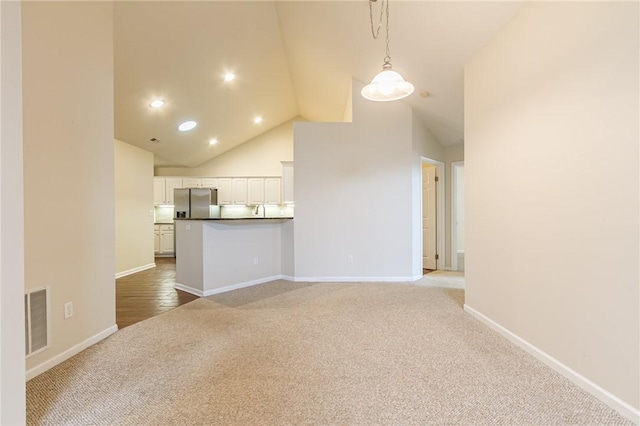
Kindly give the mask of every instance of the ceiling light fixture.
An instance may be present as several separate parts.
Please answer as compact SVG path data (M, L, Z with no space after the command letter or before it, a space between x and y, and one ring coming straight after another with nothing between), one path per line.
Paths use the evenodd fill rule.
M258 116L256 117L255 117L253 121L254 121L254 124L259 124L263 121L262 117Z
M371 29L372 35L374 39L378 38L383 17L386 13L386 54L383 65L383 70L374 77L371 82L362 89L361 94L365 99L382 102L398 100L409 96L414 90L414 86L409 82L405 81L401 75L397 72L392 70L389 43L389 0L381 0L380 17L378 23L377 30L374 30L372 3L377 2L377 0L369 0L369 5Z
M214 145L218 143L218 140L215 138L211 138L209 141L209 145Z
M225 74L224 79L225 82L230 82L234 80L235 79L235 75L232 73L230 72Z
M194 129L197 125L198 124L194 121L187 121L182 123L178 126L178 130L184 132Z
M165 101L160 99L155 99L157 100L154 100L148 105L153 108L158 108L162 107L165 103Z

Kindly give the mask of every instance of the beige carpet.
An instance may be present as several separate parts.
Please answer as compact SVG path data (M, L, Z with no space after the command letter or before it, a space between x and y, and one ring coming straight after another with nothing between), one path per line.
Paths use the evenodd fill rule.
M28 424L113 425L352 425L507 424L511 425L590 424L632 424L462 311L463 291L404 284L304 284L278 281L193 302L123 330L27 383Z

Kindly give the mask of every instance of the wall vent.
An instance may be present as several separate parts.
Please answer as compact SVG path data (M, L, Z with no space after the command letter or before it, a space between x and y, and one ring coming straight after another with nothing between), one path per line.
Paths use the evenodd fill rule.
M50 333L49 324L49 315L50 311L49 306L49 287L33 289L27 292L24 297L25 319L25 356L29 357L46 349L49 347L49 337Z

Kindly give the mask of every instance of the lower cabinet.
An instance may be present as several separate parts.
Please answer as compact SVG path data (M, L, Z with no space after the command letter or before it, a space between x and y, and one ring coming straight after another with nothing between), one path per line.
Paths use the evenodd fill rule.
M174 254L174 225L154 225L154 250L156 255L170 255Z

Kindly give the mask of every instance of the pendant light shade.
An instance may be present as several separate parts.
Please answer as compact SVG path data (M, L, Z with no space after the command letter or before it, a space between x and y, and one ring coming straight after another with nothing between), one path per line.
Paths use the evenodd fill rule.
M380 15L376 30L374 26L373 11L372 4L378 0L369 0L369 9L371 28L371 32L374 39L378 38L384 15L385 16L386 26L386 54L383 65L383 70L374 77L371 82L362 89L361 94L365 99L380 102L393 101L405 98L413 93L415 87L409 82L405 81L403 77L397 72L392 70L389 42L389 0L381 0Z
M381 102L398 100L406 97L413 93L415 87L409 82L405 81L401 75L397 72L393 71L390 63L383 64L383 70L374 77L371 82L362 89L361 94L364 98L368 100Z

